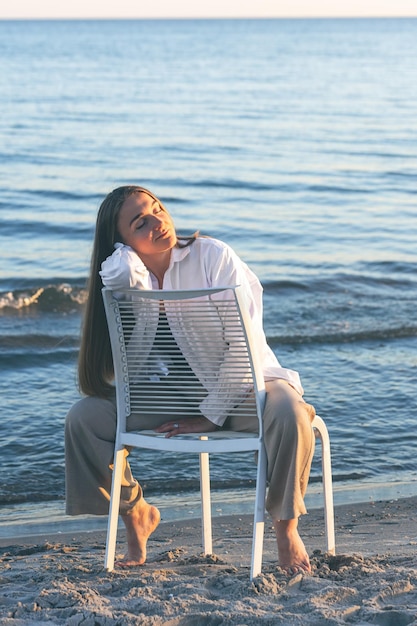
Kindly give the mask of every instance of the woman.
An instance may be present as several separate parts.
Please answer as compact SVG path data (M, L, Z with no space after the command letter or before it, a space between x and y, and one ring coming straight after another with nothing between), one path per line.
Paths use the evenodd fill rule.
M314 439L311 423L315 414L314 408L302 399L303 390L297 372L281 367L266 341L262 326L262 287L254 274L227 245L217 240L196 235L189 238L178 237L171 217L161 202L149 190L136 186L124 186L114 190L105 198L98 213L87 304L79 360L79 379L81 391L86 395L69 412L66 422L66 481L68 514L107 514L111 481L111 465L114 445L116 418L111 351L101 293L102 284L115 289L131 288L146 289L186 289L241 285L246 295L266 384L267 398L263 416L268 468L269 487L266 507L272 518L276 534L280 566L289 573L299 570L310 572L309 558L298 532L298 517L306 512L303 498L307 487L314 447ZM126 461L123 480L120 512L126 527L128 550L124 559L118 562L119 567L132 567L145 563L147 540L159 523L159 511L144 500L140 484L134 479ZM211 415L202 401L198 415L175 422L154 418L146 424L140 416L132 415L128 417L128 428L151 428L170 437L180 433L212 431L226 423L233 430L248 429L248 424L230 423L232 417Z

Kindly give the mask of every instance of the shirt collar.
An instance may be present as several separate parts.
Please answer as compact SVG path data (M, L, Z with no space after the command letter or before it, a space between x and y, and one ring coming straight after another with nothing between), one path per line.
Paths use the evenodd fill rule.
M170 267L172 267L174 263L182 261L190 252L190 246L182 247L180 248L176 246L172 249L170 264Z

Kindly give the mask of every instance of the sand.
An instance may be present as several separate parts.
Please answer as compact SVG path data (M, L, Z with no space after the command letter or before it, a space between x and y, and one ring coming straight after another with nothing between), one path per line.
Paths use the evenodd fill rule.
M107 573L103 568L105 536L103 532L7 539L0 542L0 625L22 626L31 623L73 626L118 625L165 626L200 626L299 625L330 626L342 624L374 624L382 626L417 625L417 497L391 501L339 506L335 509L337 552L336 557L324 554L323 511L315 510L301 520L301 532L311 556L313 570L311 575L297 574L290 579L277 567L275 542L270 524L266 528L263 571L253 582L249 580L251 537L251 516L216 517L213 521L214 555L202 557L199 520L162 523L149 541L148 562L135 570ZM123 554L124 534L121 528L117 552Z

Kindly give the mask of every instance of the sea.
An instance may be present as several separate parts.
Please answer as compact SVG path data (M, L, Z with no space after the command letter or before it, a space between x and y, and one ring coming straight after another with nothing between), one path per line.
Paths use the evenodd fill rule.
M363 502L417 495L417 19L274 19L266 20L172 20L0 21L0 398L0 537L102 528L106 518L65 516L64 423L67 411L78 398L76 364L96 215L103 197L116 186L135 183L150 188L168 206L180 234L200 233L226 241L258 275L264 287L264 321L267 338L282 365L299 371L307 399L324 419L330 433L335 503ZM134 451L131 456L133 471L143 486L147 500L161 507L163 520L198 517L198 458ZM212 456L213 514L251 512L256 466L252 455ZM306 501L309 508L322 506L319 443Z

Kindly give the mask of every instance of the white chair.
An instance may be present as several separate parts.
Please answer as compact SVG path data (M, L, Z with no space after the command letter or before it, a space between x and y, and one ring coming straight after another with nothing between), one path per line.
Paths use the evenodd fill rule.
M200 484L202 515L202 535L204 555L212 553L209 453L257 452L257 474L250 579L261 573L264 529L266 481L266 456L263 441L262 413L265 401L265 386L252 342L251 325L239 287L190 291L130 290L115 292L107 288L102 290L113 355L117 401L117 428L105 560L105 568L110 572L114 565L124 451L125 446L183 453L198 453L200 460ZM199 401L206 415L225 415L231 412L240 417L256 416L259 424L259 433L244 433L222 430L206 433L179 435L169 438L150 430L126 431L126 418L132 413L166 415L166 421L195 416ZM322 442L323 487L325 504L326 549L334 554L334 534L332 484L329 437L323 419L316 417L312 425ZM179 390L187 390L187 397L195 395L197 403L187 408Z

